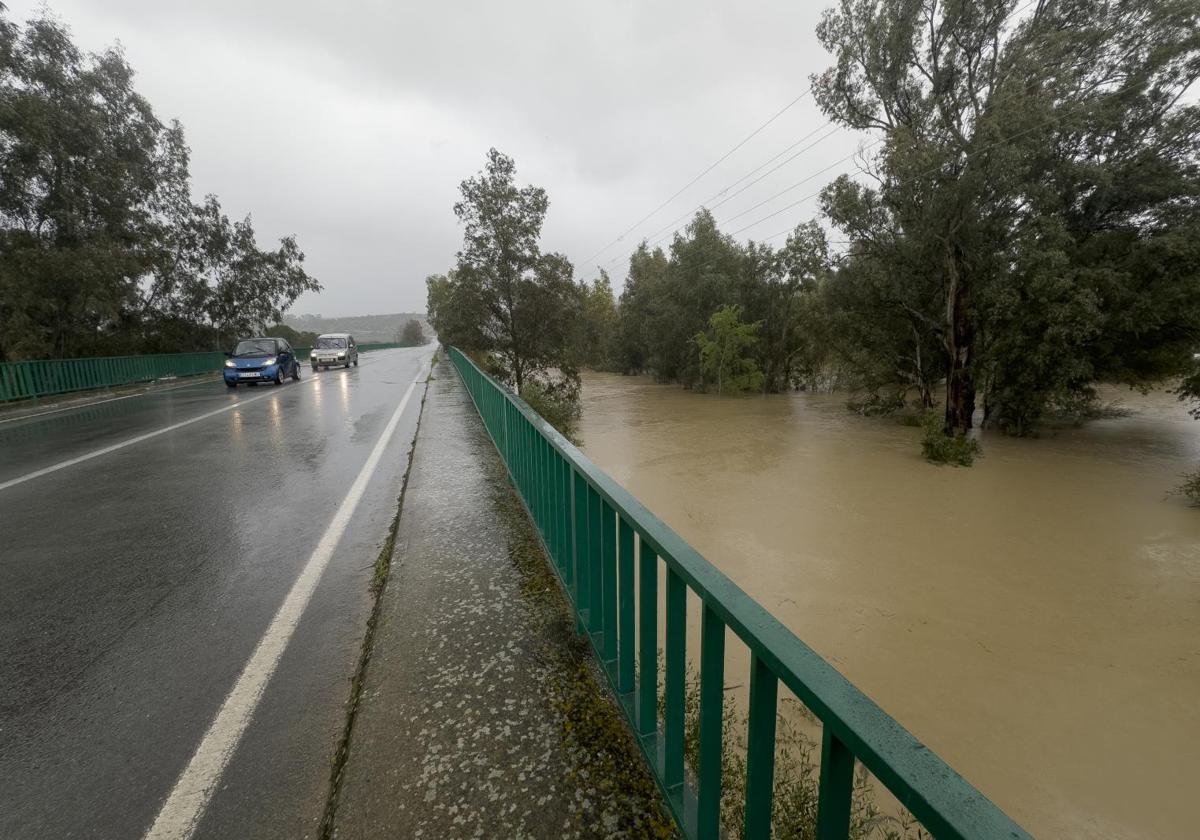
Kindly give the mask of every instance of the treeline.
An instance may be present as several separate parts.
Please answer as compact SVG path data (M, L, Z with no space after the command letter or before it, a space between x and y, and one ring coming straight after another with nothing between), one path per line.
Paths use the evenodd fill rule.
M216 349L280 319L284 310L301 294L321 287L303 268L303 255L293 237L283 238L275 249L259 249L250 219L230 221L215 195L195 201L190 192L189 153L180 123L161 121L134 87L134 72L118 47L87 55L72 42L68 28L45 12L21 26L11 21L0 3L0 360Z
M643 245L632 255L619 299L607 275L575 285L567 259L536 250L547 200L542 190L514 186L512 162L494 151L487 176L465 181L458 212L468 232L454 272L430 279L429 317L442 340L474 351L520 391L531 376L570 392L580 366L647 374L691 387L724 393L832 386L854 391L862 411L886 411L908 404L940 413L927 452L938 460L969 461L975 445L963 437L977 419L1021 436L1053 413L1087 414L1102 380L1142 387L1185 375L1182 397L1200 393L1193 353L1200 349L1200 106L1187 99L1200 73L1200 10L1192 0L1116 3L1088 0L1038 3L1018 21L1012 0L960 3L845 0L824 16L817 33L835 64L812 80L814 97L831 121L868 134L859 172L838 178L819 194L820 218L797 227L781 247L736 241L703 209L664 251ZM836 249L826 239L826 226L839 236Z
M1200 15L1194 3L1042 3L1018 26L1006 19L1014 4L850 3L827 13L817 33L837 64L814 80L814 95L830 119L879 137L862 181L843 175L820 194L820 212L847 246L834 258L815 222L800 226L778 250L759 243L740 244L719 232L710 214L702 211L665 252L642 247L633 256L618 306L602 304L607 277L592 283L585 315L614 328L586 328L588 362L706 388L722 383L768 391L830 383L864 391L869 406L898 405L907 394L925 406L942 403L947 431L969 429L978 405L984 422L1024 435L1050 411L1077 411L1092 398L1098 380L1143 386L1191 371L1200 342L1200 107L1180 102L1200 74Z

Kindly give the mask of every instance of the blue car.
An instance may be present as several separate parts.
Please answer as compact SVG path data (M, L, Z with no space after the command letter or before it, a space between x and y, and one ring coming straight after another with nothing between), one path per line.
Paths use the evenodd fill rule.
M298 381L300 377L300 367L293 350L288 341L280 338L260 337L240 340L232 353L227 353L223 374L225 385L235 389L239 383L256 384L260 382L273 382L280 386L287 377Z

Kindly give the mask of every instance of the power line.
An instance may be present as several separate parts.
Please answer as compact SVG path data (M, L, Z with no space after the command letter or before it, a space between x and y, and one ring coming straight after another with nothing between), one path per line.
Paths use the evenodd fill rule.
M817 171L764 200L739 213L724 220L722 224L727 224L784 195L819 176L859 155L867 149L882 142L882 138L878 138L866 144L850 154ZM861 167L856 171L862 171Z
M1047 119L1016 133L979 148L963 153L963 158L968 159L976 155L1006 144L1019 137L1045 127L1059 120L1061 116L1061 111ZM730 236L735 236L817 196L822 192L822 188L793 203L731 233ZM941 171L939 165L896 182L897 186ZM1109 93L1108 96L1118 96L1143 84L1145 80L1138 80ZM794 226L766 237L761 241L765 243L795 230ZM688 270L699 270L715 264L718 260L710 260L695 266L687 266ZM842 244L855 244L853 240L828 240ZM863 167L857 167L855 173L867 172Z
M961 158L969 159L979 154L1009 143L1019 137L1050 125L1059 120L1061 114L1057 113L1048 119L982 147L964 152ZM735 236L809 200L819 195L823 189L810 194L799 200L732 232L730 235ZM908 183L931 174L935 174L941 170L941 166L936 166L897 182L896 186ZM1117 96L1141 84L1143 81L1137 81L1113 92L1109 96ZM866 173L864 167L857 167L855 173Z
M796 103L811 91L811 87L796 98L717 161L669 199L620 236L611 242L586 261L590 263L596 257L621 240L644 222L656 214L688 188L711 170ZM823 125L814 130L747 174L713 196L707 202L703 203L652 234L646 239L653 239L653 245L657 245L673 232L677 224L705 206L715 198L722 196L725 192L783 155L834 121L830 120ZM732 217L723 222L727 224L784 195L832 168L853 158L872 146L882 142L882 138L878 138L838 161L799 181L785 189ZM717 204L709 209L713 209L730 200L798 156L798 153L731 195L725 197ZM1007 16L1010 20L1040 0L1028 0L1026 2L1009 12ZM819 191L783 208L780 212L793 208L819 194ZM618 256L605 263L606 267L621 260L625 256ZM734 235L759 223L755 222L734 232ZM819 139L818 143L831 136L832 132ZM854 173L865 172L859 166ZM812 148L817 143L814 143L802 151ZM768 216L759 221L772 218Z
M839 131L841 127L836 127L768 171L715 204L711 204L712 200L721 196L768 165L833 123L830 119L812 131L745 175L733 182L705 201L678 217L666 226L660 229L645 239L652 240L651 245L656 246L673 233L680 222L707 206L710 210L715 209L743 192ZM626 258L627 255L621 254L604 264L609 267ZM826 168L798 183L803 183L832 167Z
M689 188L727 159L811 92L810 87L783 107L739 142L657 207L586 260L586 263L590 263L607 250L667 206Z
M802 153L809 150L836 132L831 132L793 155L783 162L758 178L730 195L726 193L808 139L832 123L830 120L811 131L745 175L720 190L706 200L648 236L647 239L658 241L658 237L674 228L678 223L705 207L714 209L742 192L796 158ZM711 203L718 198L722 199L718 204Z

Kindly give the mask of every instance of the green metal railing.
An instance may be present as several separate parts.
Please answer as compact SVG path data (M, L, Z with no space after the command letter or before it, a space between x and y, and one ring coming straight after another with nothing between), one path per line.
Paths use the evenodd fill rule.
M773 800L778 689L781 682L816 715L823 727L816 837L820 840L848 837L855 758L863 764L938 840L961 838L1028 838L1028 834L601 470L525 404L453 347L449 352L539 532L562 585L643 752L675 820L688 838L715 840L720 836L721 767L726 630L732 631L750 650L745 833L748 838L770 837ZM690 589L700 600L699 713L699 762L686 775L684 756L687 594ZM662 718L658 713L659 564L665 565L665 674Z
M145 382L170 377L181 377L213 372L220 369L224 356L219 352L199 352L194 353L20 361L0 364L0 402Z
M220 352L197 352L191 353L21 361L0 364L0 402L142 383L166 378L191 376L221 371L225 356ZM360 352L403 347L396 343L359 344ZM311 348L294 348L302 364L307 360Z

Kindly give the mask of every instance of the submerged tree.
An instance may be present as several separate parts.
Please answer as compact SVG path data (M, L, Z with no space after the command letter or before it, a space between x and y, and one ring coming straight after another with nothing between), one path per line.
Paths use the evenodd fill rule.
M740 308L736 306L723 306L710 317L708 330L696 334L693 340L699 352L699 366L701 382L704 386L714 385L718 394L728 393L732 394L761 390L765 378L749 351L756 343L759 324L749 324L742 321Z
M1016 0L844 0L822 20L817 35L835 57L835 65L814 80L814 93L826 114L849 127L878 133L877 149L863 167L874 182L868 187L843 176L823 194L823 210L852 241L846 283L864 283L873 290L864 298L891 303L900 314L878 352L894 354L899 335L910 330L914 351L936 341L941 358L931 371L945 374L945 431L970 429L979 391L985 391L985 415L1021 433L1049 406L1102 377L1140 383L1179 372L1200 333L1200 260L1197 253L1197 164L1200 109L1179 99L1200 73L1200 10L1189 0L1043 2L1019 23L1011 19Z
M599 277L590 284L582 284L580 290L582 301L579 342L581 363L595 370L606 370L615 367L617 335L617 307L608 273L602 270Z

